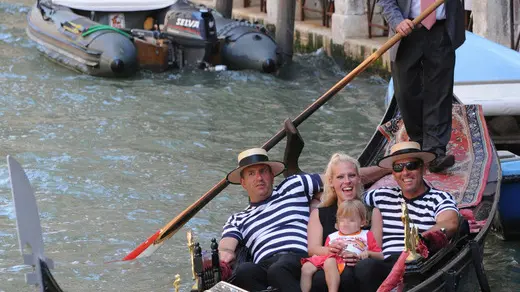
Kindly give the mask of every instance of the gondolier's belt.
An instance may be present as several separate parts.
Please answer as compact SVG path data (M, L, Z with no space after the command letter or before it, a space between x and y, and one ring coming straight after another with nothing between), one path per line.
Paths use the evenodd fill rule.
M298 255L304 257L308 256L306 255L308 254L304 252L290 251L279 251L267 257L262 259L261 261L269 260L275 257L278 257L284 255Z

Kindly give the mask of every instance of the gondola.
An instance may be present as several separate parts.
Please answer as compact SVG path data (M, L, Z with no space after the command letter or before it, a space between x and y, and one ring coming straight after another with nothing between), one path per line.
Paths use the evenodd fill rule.
M493 220L497 212L502 177L497 152L490 138L481 105L463 105L454 97L453 112L453 129L448 151L456 156L456 164L443 174L426 173L425 180L435 187L452 192L461 211L459 231L445 247L428 257L407 263L404 278L404 291L461 291L490 290L483 266L483 248ZM25 263L34 267L36 273L31 273L27 278L30 283L39 285L41 291L62 291L48 269L53 262L46 258L43 251L43 242L37 207L32 188L24 171L14 158L8 157L9 171L15 208L20 247ZM290 175L301 171L298 165L298 158L304 146L303 139L296 127L330 99L358 74L372 63L401 38L397 34L295 118L286 120L283 128L263 145L264 149L269 150L287 136L284 159L288 167L283 175ZM407 139L395 100L392 100L381 122L360 156L359 160L362 166L374 165L378 159L386 154L395 142ZM214 197L228 185L224 178L197 201L127 255L123 260L130 260L151 254L156 250ZM205 267L200 246L195 243L193 262L197 282L196 291L241 291L220 280L222 275L219 270L218 247L213 241L211 254L213 255ZM438 0L434 4L413 21L417 24L444 1ZM366 188L392 185L392 176L386 176ZM32 247L30 251L24 248L28 245Z
M496 213L500 190L501 174L497 153L490 139L481 106L477 105L464 105L457 102L453 104L453 130L448 152L456 155L456 165L443 174L426 173L425 180L437 188L448 190L453 194L463 215L458 233L446 247L429 258L407 263L404 279L405 291L457 291L458 286L478 283L484 292L488 286L482 263L484 242ZM43 243L36 204L32 189L23 169L12 157L8 157L8 162L17 217L17 222L22 254L26 251L22 248L27 244L32 247L33 255L24 255L25 264L36 266L37 276L28 279L38 279L46 291L61 291L59 286L53 278L49 268L53 264L43 255ZM392 101L380 124L359 158L362 166L375 165L377 160L388 152L390 146L401 139L407 139L395 101ZM290 166L284 175L299 172L297 159L303 147L303 139L289 119L285 124L285 131L288 138L284 160ZM201 262L197 264L197 258L201 261L201 251L199 246L194 262L199 279L200 292L209 289L218 282L219 276L212 272L208 273ZM373 184L365 187L389 186L396 183L389 174ZM217 248L213 243L213 255ZM473 275L473 280L468 279Z

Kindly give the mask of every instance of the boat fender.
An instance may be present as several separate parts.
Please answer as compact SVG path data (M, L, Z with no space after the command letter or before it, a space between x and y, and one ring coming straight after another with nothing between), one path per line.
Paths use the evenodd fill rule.
M152 30L153 26L154 28L154 23L155 21L153 17L147 17L145 21L144 22L143 26L144 30Z

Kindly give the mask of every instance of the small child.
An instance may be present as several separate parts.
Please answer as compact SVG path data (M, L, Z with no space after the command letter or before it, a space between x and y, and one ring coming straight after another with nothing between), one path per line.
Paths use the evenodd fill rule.
M357 199L343 202L338 208L336 216L337 222L335 228L340 230L328 235L324 245L328 247L331 242L345 242L343 251L357 254L360 259L372 258L383 259L384 257L381 249L378 245L371 231L365 230L361 230L361 227L366 224L367 214L366 208L360 200ZM308 258L302 259L302 263L301 288L302 292L310 292L312 284L312 278L315 272L319 269L325 270L325 277L329 292L337 292L339 288L340 276L345 267L345 261L337 254L329 254L327 255L314 255Z

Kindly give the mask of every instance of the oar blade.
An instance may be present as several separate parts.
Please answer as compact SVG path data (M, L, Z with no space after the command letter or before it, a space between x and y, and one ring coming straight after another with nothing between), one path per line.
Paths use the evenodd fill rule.
M37 204L33 189L25 172L21 165L12 156L7 156L7 160L13 200L14 202L20 251L24 260L24 264L34 266L34 271L26 274L26 283L39 286L39 291L62 291L52 276L49 270L53 268L54 264L52 260L44 256L44 249L42 232Z
M19 163L12 156L7 156L7 160L11 185L12 193L15 209L20 250L22 254L27 254L24 250L26 246L30 246L34 254L40 257L43 257L43 240L39 214L33 189L32 188L25 172Z
M122 261L128 261L140 258L147 257L154 253L155 251L161 247L164 242L164 241L158 243L154 243L159 236L161 232L161 230L159 230L151 236L145 241L142 243L136 248L122 259Z

